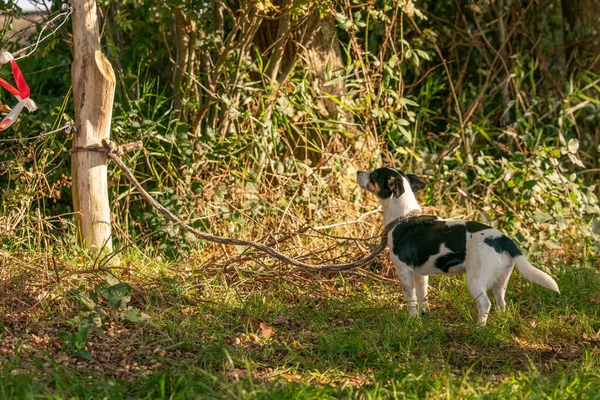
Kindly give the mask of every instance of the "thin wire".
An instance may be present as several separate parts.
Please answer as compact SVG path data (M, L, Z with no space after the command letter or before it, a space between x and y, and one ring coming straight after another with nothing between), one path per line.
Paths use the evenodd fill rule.
M0 48L2 48L9 42L14 38L19 36L34 26L40 25L52 18L63 11L62 6L61 9L46 16L39 21L26 20L31 23L25 27L13 32L10 36L6 37L3 42L0 42ZM0 16L2 13L0 10Z
M46 23L41 30L38 36L37 42L13 53L14 55L22 53L33 47L33 50L24 55L15 58L15 60L19 60L23 58L27 57L37 50L38 45L49 37L53 35L66 23L70 16L73 11L72 7L68 6L68 8L64 11L62 11L57 15ZM61 16L64 16L64 18L60 24L54 28L54 30L43 37L42 36L45 31L49 25Z
M66 131L67 134L69 134L73 131L74 127L71 122L67 122L65 125L55 130L47 132L42 132L41 134L34 136L22 138L16 138L0 139L0 142L4 143L5 142L18 142L34 140L62 132L62 131Z

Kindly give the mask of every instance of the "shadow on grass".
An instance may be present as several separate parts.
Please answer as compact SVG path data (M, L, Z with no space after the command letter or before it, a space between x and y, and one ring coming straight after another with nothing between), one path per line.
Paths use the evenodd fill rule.
M104 374L73 368L73 364L57 365L43 358L24 369L17 359L3 365L0 374L0 398L26 398L37 394L42 396L110 398L280 398L399 397L489 396L509 399L514 388L564 395L567 387L575 394L584 395L598 389L600 371L599 336L600 324L597 302L600 298L600 277L594 270L566 271L557 279L562 291L560 296L513 276L508 294L509 310L506 314L491 313L488 326L482 327L474 323L475 309L461 278L440 278L432 281L431 296L432 312L414 320L407 316L395 287L346 287L344 296L299 295L290 290L242 295L216 292L210 301L198 303L190 312L190 306L174 306L154 315L154 325L138 330L127 351L158 346L163 350L152 353L158 366L145 376L131 376L127 379L117 379L108 372Z

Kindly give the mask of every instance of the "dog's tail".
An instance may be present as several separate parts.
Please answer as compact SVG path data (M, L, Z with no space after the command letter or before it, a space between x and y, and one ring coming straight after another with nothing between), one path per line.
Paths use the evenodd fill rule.
M517 255L519 256L513 257L513 259L518 270L526 279L558 293L560 293L558 286L554 279L548 274L540 270L535 267L522 255Z

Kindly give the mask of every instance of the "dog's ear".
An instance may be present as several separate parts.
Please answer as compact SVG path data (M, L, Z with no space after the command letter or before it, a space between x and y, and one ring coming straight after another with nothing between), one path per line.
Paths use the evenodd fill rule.
M403 181L401 176L397 177L390 176L392 177L389 177L387 182L388 190L392 192L394 196L394 197L399 198L404 192Z
M417 192L421 190L426 187L426 183L419 179L416 175L412 174L407 174L407 177L413 192Z

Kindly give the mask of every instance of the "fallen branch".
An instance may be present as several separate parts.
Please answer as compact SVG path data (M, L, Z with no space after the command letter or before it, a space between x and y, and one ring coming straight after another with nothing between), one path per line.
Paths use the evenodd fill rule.
M232 245L252 247L265 253L278 260L305 270L327 272L343 271L353 269L364 265L375 259L385 248L387 244L387 234L398 225L407 219L412 218L420 214L420 212L412 212L403 217L397 219L386 225L381 235L380 241L377 247L367 256L355 262L323 265L318 265L306 263L288 257L268 246L264 244L255 242L232 238L228 238L217 236L202 232L190 226L178 217L173 214L152 197L142 186L123 162L118 154L117 149L125 147L116 146L114 143L107 139L103 139L102 143L106 151L106 155L110 160L114 161L117 166L124 174L126 178L131 184L135 186L142 195L150 204L170 221L184 230L204 240L227 245Z

